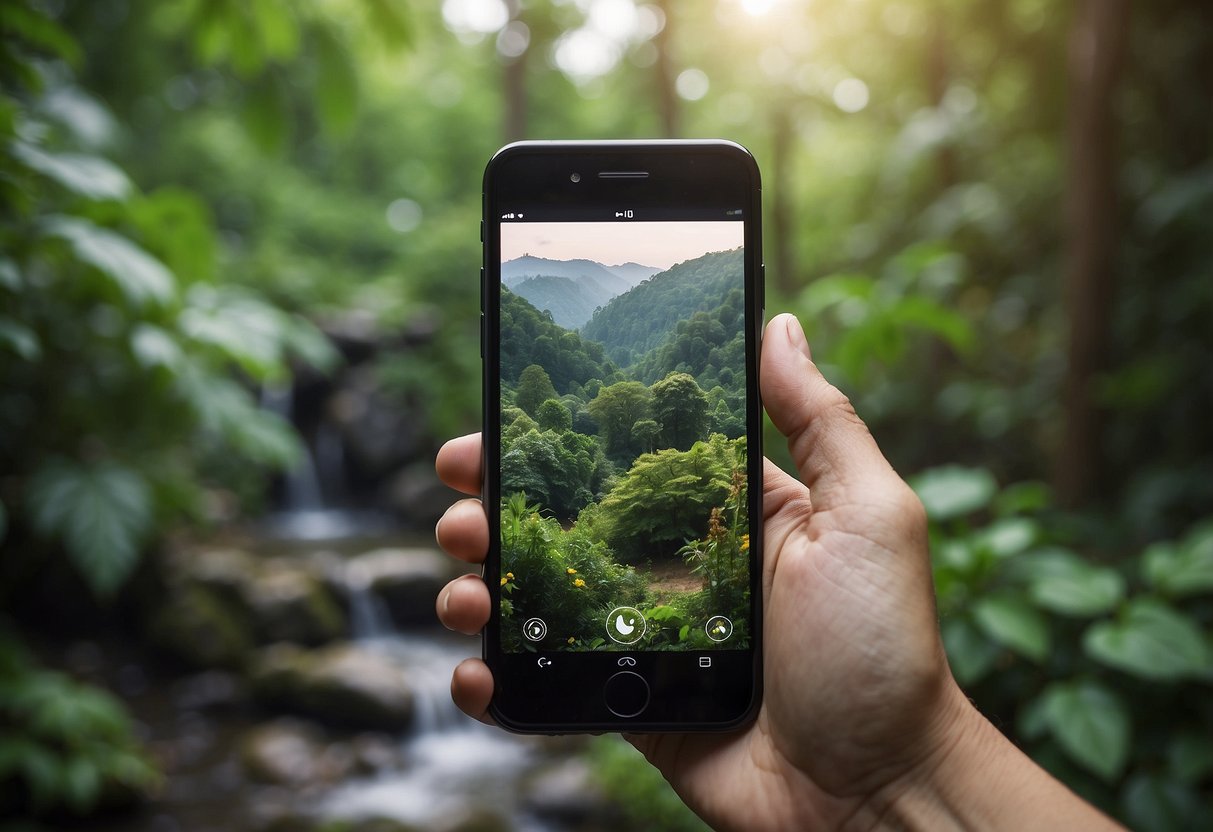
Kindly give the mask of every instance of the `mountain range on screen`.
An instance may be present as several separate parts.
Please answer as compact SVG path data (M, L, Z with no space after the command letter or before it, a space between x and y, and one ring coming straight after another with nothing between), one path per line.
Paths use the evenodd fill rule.
M632 262L611 266L587 259L557 260L526 255L501 264L501 282L538 309L550 312L555 323L570 329L578 329L588 321L596 309L662 270Z

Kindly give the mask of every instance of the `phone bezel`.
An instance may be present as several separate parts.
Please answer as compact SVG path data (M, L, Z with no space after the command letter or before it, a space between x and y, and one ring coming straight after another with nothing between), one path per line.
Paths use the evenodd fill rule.
M764 313L764 285L761 246L761 183L757 165L748 151L735 143L717 140L591 142L520 142L502 147L485 168L483 195L484 257L481 282L484 447L482 492L490 527L490 549L484 572L493 605L483 639L483 657L494 674L495 690L489 713L501 726L522 733L728 731L752 719L760 703L762 686L762 412L757 382L758 356ZM539 653L505 653L499 648L500 492L492 472L498 470L500 450L498 330L501 192L505 190L512 202L537 202L574 208L591 203L597 211L619 200L648 208L735 203L744 207L747 417L751 576L751 643L749 649L712 651L554 652L546 669L535 666ZM636 718L621 718L589 702L584 692L596 679L605 684L624 655L636 661L626 669L646 672L661 706ZM599 170L647 171L646 178L599 178ZM712 655L714 665L706 671L697 665L699 655ZM585 704L576 714L570 700Z

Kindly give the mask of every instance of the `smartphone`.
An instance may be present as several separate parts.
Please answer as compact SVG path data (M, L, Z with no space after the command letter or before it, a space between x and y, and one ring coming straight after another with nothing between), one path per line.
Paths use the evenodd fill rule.
M490 524L490 550L484 567L493 607L484 634L484 657L496 680L490 713L505 729L537 733L728 730L752 719L761 698L762 431L757 369L764 309L759 170L750 153L733 142L710 141L522 142L503 147L486 166L483 197L482 353L484 360L484 501Z

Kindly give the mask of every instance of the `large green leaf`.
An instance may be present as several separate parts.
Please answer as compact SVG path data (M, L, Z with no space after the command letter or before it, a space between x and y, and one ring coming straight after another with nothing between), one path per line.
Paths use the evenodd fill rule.
M987 507L998 489L992 473L984 469L955 466L946 466L928 470L912 478L909 482L922 501L931 520L944 521L963 516Z
M1167 749L1168 767L1172 774L1181 781L1195 785L1213 772L1213 743L1197 728L1191 728L1190 732L1180 733L1183 729L1178 727L1173 733Z
M151 528L152 502L150 491L142 476L129 468L110 462L88 465L57 459L43 464L31 479L28 495L34 526L41 534L62 539L72 561L97 595L108 595L119 587L134 567L142 544Z
M1189 830L1208 829L1212 814L1194 790L1179 781L1160 774L1140 773L1134 775L1126 785L1122 795L1124 817L1133 828L1153 832L1185 832Z
M7 317L0 317L0 345L11 350L22 359L26 361L36 361L41 355L41 345L36 332L21 322Z
M1164 681L1173 681L1188 678L1209 678L1211 663L1210 652L1199 627L1195 622L1160 601L1152 599L1139 599L1130 603L1119 620L1100 622L1089 628L1083 637L1083 646L1088 655L1099 662L1143 678Z
M1021 553L1035 542L1040 532L1038 523L1032 519L1020 517L1012 517L999 519L973 536L974 544L977 548L983 549L998 558L1004 558Z
M1058 548L1050 548L1024 557L1016 570L1027 578L1029 598L1038 606L1063 615L1077 617L1089 617L1110 612L1125 596L1125 583L1123 577L1114 570L1089 564L1075 553Z
M969 620L959 617L949 617L942 622L942 635L950 666L957 680L963 687L980 681L992 667L1000 652L1000 647L989 639Z
M150 302L163 303L171 300L175 292L175 281L170 271L159 261L124 237L78 217L52 216L43 221L44 234L68 241L78 259L93 267L114 283L130 303L141 306Z
M73 193L90 200L123 200L131 193L132 187L129 179L118 167L102 157L73 153L51 153L25 142L15 142L12 146L13 156L26 167L52 180Z
M1090 681L1052 683L1044 692L1044 712L1053 735L1067 755L1077 763L1107 781L1113 781L1122 773L1127 760L1131 727L1128 711L1116 695L1098 683Z
M1041 662L1047 657L1050 647L1050 639L1047 621L1043 615L1019 596L1005 593L979 598L973 605L972 614L977 625L990 638L1037 662Z
M1180 596L1213 592L1213 523L1205 523L1193 530L1181 544L1156 544L1148 548L1143 556L1142 571L1146 580L1160 591L1173 596Z

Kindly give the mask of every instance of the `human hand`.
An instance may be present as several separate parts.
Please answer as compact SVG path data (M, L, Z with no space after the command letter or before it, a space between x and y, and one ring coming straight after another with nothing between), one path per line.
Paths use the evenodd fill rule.
M764 473L764 700L753 724L730 734L636 735L628 738L659 768L688 805L716 828L752 830L876 825L883 819L940 819L963 795L979 759L989 767L1011 765L1008 782L1018 782L1037 770L978 716L952 679L939 636L932 590L925 516L920 502L887 462L845 396L827 382L812 361L807 340L793 315L781 315L769 322L762 346L761 385L765 409L787 441L801 479L793 478L768 461ZM482 504L472 498L454 504L436 526L439 545L457 558L481 563L489 545L489 530ZM489 618L489 591L477 576L466 576L450 583L438 597L439 618L449 627L469 634L479 632ZM444 482L468 494L479 494L481 449L478 434L450 441L438 454L437 469ZM491 672L476 658L455 669L452 696L463 711L483 720L494 687Z

